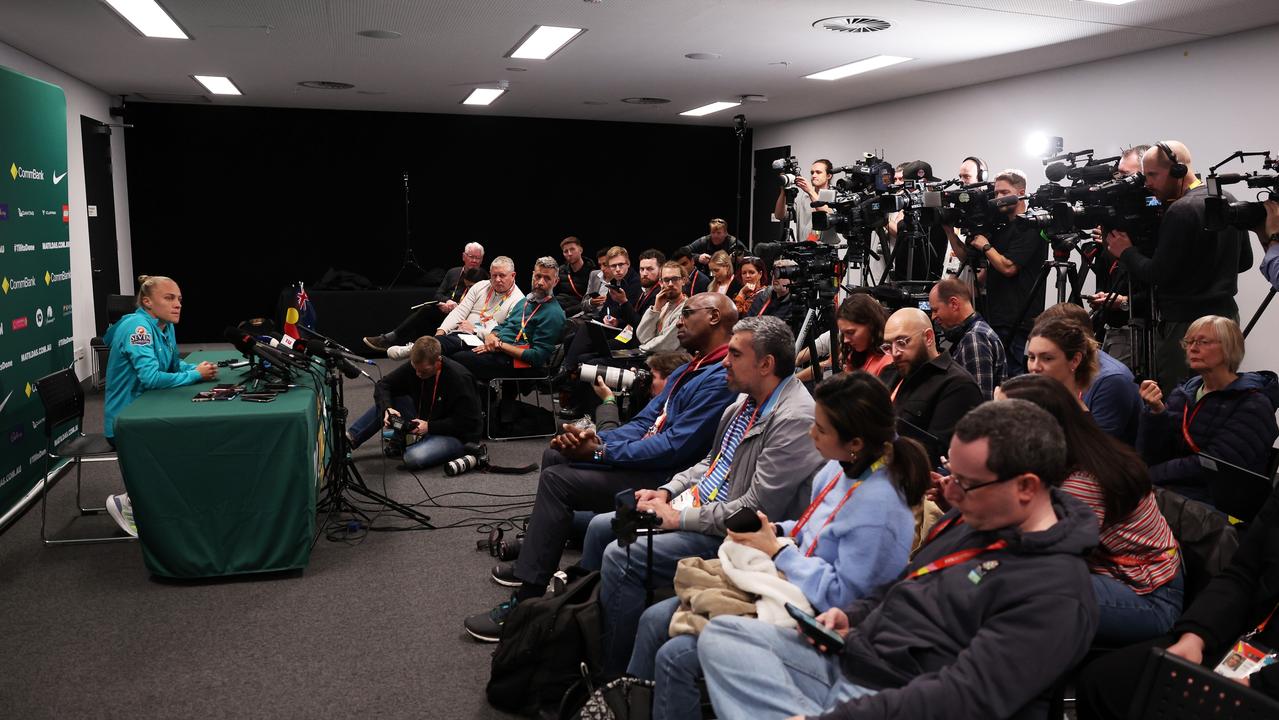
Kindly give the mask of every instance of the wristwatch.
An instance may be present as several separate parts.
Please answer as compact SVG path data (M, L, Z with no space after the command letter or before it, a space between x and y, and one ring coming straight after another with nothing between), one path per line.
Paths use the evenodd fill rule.
M989 251L993 249L993 245L989 243L980 250L984 254L988 253Z

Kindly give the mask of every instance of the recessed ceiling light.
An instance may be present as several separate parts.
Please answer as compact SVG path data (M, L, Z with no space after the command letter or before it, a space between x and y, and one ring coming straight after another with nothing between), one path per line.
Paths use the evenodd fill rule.
M190 39L188 35L180 28L168 13L153 0L103 0L139 32L145 36L155 38L182 39Z
M680 113L681 116L687 116L700 117L734 107L740 106L741 102L715 102Z
M373 39L381 39L385 40L394 39L398 39L402 37L401 33L395 31L385 30L365 30L357 32L357 35Z
M303 81L296 83L300 86L313 89L338 90L344 90L354 88L353 84L343 82L331 81Z
M191 77L201 84L210 92L217 95L241 95L241 92L229 78L222 76L192 75Z
M1134 0L1088 0L1086 1L1097 3L1112 5L1123 5L1136 1Z
M720 59L722 55L714 53L696 52L694 53L688 53L684 55L685 58L693 60L709 60Z
M544 25L537 25L517 43L517 45L505 56L518 59L532 59L543 60L549 58L585 30L579 28L563 27Z
M914 58L884 55L875 56L805 76L806 79L825 80L837 80L912 60Z
M511 72L526 72L528 68L512 67L508 67L504 70Z
M463 102L461 103L465 105L479 105L486 106L492 103L506 91L505 88L475 88Z

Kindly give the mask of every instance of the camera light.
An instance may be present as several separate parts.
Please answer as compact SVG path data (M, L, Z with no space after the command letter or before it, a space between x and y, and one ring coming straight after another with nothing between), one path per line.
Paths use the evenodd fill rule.
M830 81L837 80L913 60L913 58L887 55L874 56L805 76L805 79L826 80Z
M1043 132L1036 132L1028 136L1025 145L1025 151L1028 155L1036 157L1048 157L1060 152L1064 143L1063 138L1056 136L1051 136Z
M714 102L709 104L680 113L681 116L688 116L699 117L735 107L739 106L741 102Z

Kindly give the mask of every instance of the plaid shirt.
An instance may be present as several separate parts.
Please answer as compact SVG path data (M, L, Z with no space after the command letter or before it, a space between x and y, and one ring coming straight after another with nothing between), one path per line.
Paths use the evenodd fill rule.
M971 373L981 389L984 399L992 400L994 388L1001 384L1006 377L1006 360L1003 344L993 329L978 314L974 313L971 325L950 350L954 360Z

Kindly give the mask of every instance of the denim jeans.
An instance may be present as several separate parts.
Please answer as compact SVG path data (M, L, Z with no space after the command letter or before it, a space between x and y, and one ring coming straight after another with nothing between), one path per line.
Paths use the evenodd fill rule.
M1094 644L1107 647L1121 647L1156 637L1169 631L1182 610L1184 590L1183 573L1180 569L1173 579L1152 592L1144 595L1137 594L1126 584L1108 576L1093 574L1091 578L1100 612L1100 621Z
M838 655L822 654L809 644L796 629L779 627L750 618L722 617L710 621L698 640L698 656L717 715L723 718L752 718L756 720L780 720L794 715L816 716L844 702L877 692L855 684L844 678Z
M698 720L702 717L700 692L696 682L702 675L697 653L697 636L689 635L669 636L669 623L679 605L679 598L673 597L650 606L641 617L633 651L627 673L645 679L656 681L651 720Z
M604 616L604 668L607 673L622 673L630 659L640 617L646 605L645 579L647 574L648 537L642 536L626 549L615 543L608 545L603 553L600 601ZM714 558L722 541L722 537L686 531L676 531L656 534L652 537L653 549L652 585L656 588L672 586L677 562L684 557ZM602 522L603 515L592 522Z
M427 434L408 446L403 453L404 464L411 469L419 469L435 466L462 455L463 443L459 439L449 436ZM375 404L348 427L348 431L354 440L353 449L374 436L382 427L382 418ZM417 415L412 399L407 396L398 396L393 399L393 405L406 420L416 419Z
M383 428L382 414L375 402L373 406L348 426L348 431L353 439L352 449L356 448L374 436ZM392 398L392 405L406 420L417 418L416 408L411 398L405 395Z
M590 521L584 536L582 554L578 565L588 570L600 570L602 566L604 553L608 546L616 540L616 536L612 529L612 521L616 514L612 512L595 515Z

